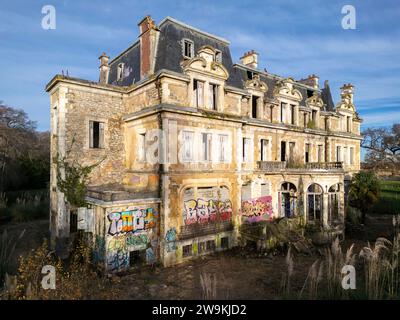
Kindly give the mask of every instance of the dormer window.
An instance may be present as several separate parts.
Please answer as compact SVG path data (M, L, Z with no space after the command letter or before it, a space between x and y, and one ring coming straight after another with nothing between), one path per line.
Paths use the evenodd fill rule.
M215 50L215 61L221 63L222 63L222 52L219 50Z
M252 72L248 70L247 72L247 76L248 80L252 80L254 75L253 72Z
M182 42L182 53L184 57L189 59L194 57L194 42L188 39L183 39Z
M124 63L119 63L117 67L117 81L119 81L123 79L124 69Z

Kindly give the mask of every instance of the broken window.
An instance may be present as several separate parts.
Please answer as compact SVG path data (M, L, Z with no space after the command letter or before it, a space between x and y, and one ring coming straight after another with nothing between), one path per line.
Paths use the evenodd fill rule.
M307 90L307 97L309 98L313 96L313 91L311 90Z
M196 80L194 80L193 83L193 93L194 103L195 107L202 107L204 104L204 82Z
M89 121L89 147L92 148L103 148L104 146L104 124L103 122L93 121Z
M290 105L291 115L291 122L289 122L293 125L295 125L295 105Z
M310 145L311 144L307 143L305 145L305 163L306 163L310 162Z
M248 162L250 159L250 155L251 151L250 146L251 148L251 142L250 138L243 138L243 162Z
M214 50L216 51L215 56L215 61L221 63L222 63L222 52L219 50Z
M248 70L247 72L247 76L248 80L252 80L254 75L253 72L252 72Z
M184 161L189 161L193 160L193 149L194 137L194 133L189 131L183 131L183 157Z
M124 63L119 63L117 67L117 81L119 81L123 79L124 75Z
M224 249L228 249L229 247L229 238L227 237L222 237L221 240L221 248Z
M208 101L208 106L213 110L217 110L218 96L218 86L214 84L209 84Z
M340 218L339 214L340 198L340 186L339 184L335 184L329 188L328 207L328 221L329 223L333 223L339 220Z
M130 266L139 265L145 264L146 260L146 251L145 249L143 250L138 250L130 251L129 254L129 264Z
M260 149L261 161L267 161L268 149L269 140L265 139L261 139L260 144Z
M215 240L210 240L206 241L206 250L209 251L215 251Z
M285 120L286 116L285 118L286 103L284 103L282 102L280 106L280 122L283 123L285 122Z
M210 161L211 159L211 145L212 137L211 133L202 133L202 160L205 161Z
M341 146L337 146L336 149L336 162L340 162L342 161L341 158Z
M192 244L188 245L186 245L182 247L182 251L183 257L188 257L192 255Z
M194 45L193 41L187 39L183 39L183 56L186 58L190 58L194 57Z
M257 108L259 100L259 97L253 96L252 97L252 118L257 118L258 113L257 112Z
M322 187L317 184L311 184L308 189L307 192L307 212L309 221L320 221L322 218L322 211L323 201L322 197L323 191Z
M281 141L281 151L280 149L281 157L281 161L286 161L286 143L285 141Z
M70 210L70 233L76 233L78 230L78 216L76 210Z
M290 218L295 216L296 214L297 189L294 184L287 182L285 182L281 184L281 189L278 194L279 196L279 205L280 215L284 217Z

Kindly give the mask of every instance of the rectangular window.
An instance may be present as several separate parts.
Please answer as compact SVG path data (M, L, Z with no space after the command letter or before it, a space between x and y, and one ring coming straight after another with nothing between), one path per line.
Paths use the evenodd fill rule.
M215 251L215 240L210 240L206 241L206 250L209 251Z
M184 57L188 58L192 58L194 55L194 45L192 41L186 39L184 40L183 41L183 53Z
M194 80L193 83L193 93L194 103L195 107L202 107L204 104L204 83L200 81L196 80Z
M224 249L228 249L229 247L229 238L227 237L222 237L221 240L221 248Z
M261 139L260 144L260 149L261 161L267 161L268 147L269 141L266 139Z
M248 80L252 80L253 78L253 72L249 71L247 71L247 76Z
M250 141L252 141L248 138L243 138L243 162L247 162L249 161L250 153Z
M192 255L192 245L190 244L191 245L186 245L182 247L182 253L183 257L188 257Z
M283 103L282 101L280 108L280 122L283 123L285 122L285 115L286 103Z
M294 160L294 155L295 143L293 142L289 142L289 159L287 159L291 162L295 161Z
M76 233L78 230L78 216L76 210L70 210L70 233Z
M262 183L261 186L261 196L266 196L270 195L269 183Z
M208 104L209 108L213 110L217 110L218 96L218 86L214 84L209 84L208 100Z
M308 122L308 113L306 112L304 112L304 126L306 129Z
M348 149L347 147L343 147L343 153L344 155L343 160L344 164L348 164Z
M214 50L216 51L215 56L215 61L221 63L222 63L222 52L219 50Z
M323 152L324 148L323 150L323 145L318 145L318 162L324 162L324 157Z
M290 105L291 113L291 124L294 125L295 125L295 105Z
M286 143L285 141L281 141L281 161L286 161Z
M211 145L212 137L211 133L202 133L202 160L205 161L210 161L211 159Z
M353 165L354 163L354 147L350 147L350 165Z
M347 125L347 130L345 131L350 132L351 132L351 117L349 116L347 116L347 123L346 127Z
M193 151L194 137L194 133L192 132L187 131L183 131L183 157L184 161L189 161L193 160Z
M258 100L259 102L259 97L253 96L252 97L252 118L257 118L258 114L257 112Z
M222 162L227 161L228 156L227 158L228 146L227 148L228 140L228 136L226 135L218 135L219 141L219 161Z
M124 63L119 63L117 67L117 81L119 81L123 79L124 75Z
M89 131L90 129L89 138L89 144L90 148L103 148L104 146L104 123L96 121L89 121Z
M307 143L305 145L305 163L308 163L310 159L310 145L311 144Z
M342 161L341 158L341 148L342 147L338 146L336 148L336 162L340 162Z
M316 126L317 115L317 111L316 110L312 110L312 120Z
M145 142L146 134L144 133L138 135L138 161L142 161L141 162L146 160L146 156L145 158L146 152Z

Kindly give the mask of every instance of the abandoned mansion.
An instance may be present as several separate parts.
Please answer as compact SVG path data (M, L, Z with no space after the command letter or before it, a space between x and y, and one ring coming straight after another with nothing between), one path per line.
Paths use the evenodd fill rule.
M123 271L136 264L157 262L169 266L201 255L234 247L247 240L241 231L244 225L264 224L276 218L301 218L304 224L312 224L339 234L343 231L347 187L352 175L360 170L360 120L353 103L354 86L348 83L341 86L340 101L334 105L328 82L321 83L315 74L299 80L277 76L258 66L258 53L252 50L244 53L239 62L233 63L228 41L168 17L157 24L147 15L139 24L139 39L112 60L104 53L99 57L99 81L95 82L58 74L47 84L46 89L50 96L51 120L51 147L52 161L50 191L51 198L50 225L52 245L56 248L67 248L76 234L87 234L93 243L93 257L110 272ZM84 205L75 206L70 203L67 193L61 191L59 180L67 174L65 166L60 168L60 157L73 166L92 166L87 181Z

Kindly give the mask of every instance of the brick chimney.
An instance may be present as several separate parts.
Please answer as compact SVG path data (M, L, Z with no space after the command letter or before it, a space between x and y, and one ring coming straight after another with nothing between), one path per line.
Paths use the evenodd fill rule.
M100 64L100 68L99 66L100 72L99 79L99 83L103 84L107 84L108 82L109 71L110 69L108 62L109 62L109 55L108 57L104 51L100 57L99 56Z
M140 80L146 77L154 72L155 56L155 52L157 40L158 40L159 30L150 16L148 15L140 21L138 25L140 34L139 36L140 42Z
M342 101L344 97L349 97L351 103L353 104L354 88L354 86L350 83L346 84L345 84L339 89L341 89L341 93Z
M257 69L258 65L258 53L253 50L246 52L240 59L243 65L245 65L255 69Z

